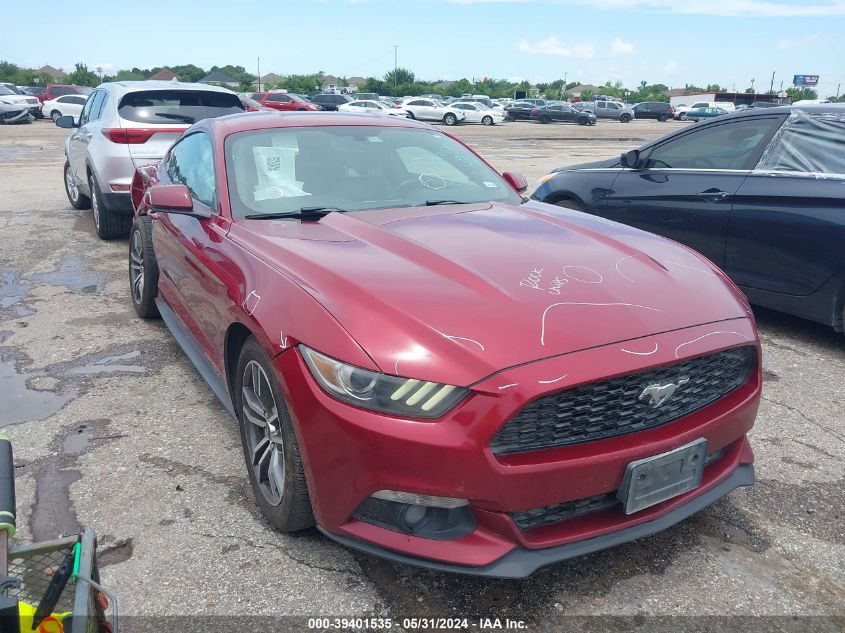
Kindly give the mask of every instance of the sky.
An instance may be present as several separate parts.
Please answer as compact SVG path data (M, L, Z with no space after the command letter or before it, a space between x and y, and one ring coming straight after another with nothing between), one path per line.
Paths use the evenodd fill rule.
M768 91L774 71L774 88L790 85L794 74L819 74L821 96L836 94L837 85L845 81L845 0L295 0L257 1L177 0L160 3L123 2L112 0L76 0L72 5L54 0L41 0L37 9L6 13L0 58L31 68L47 64L69 70L76 61L111 72L121 68L143 68L190 63L206 68L233 63L255 73L259 56L261 73L291 74L321 71L338 76L381 76L394 67L394 44L399 64L424 79L495 78L541 82L566 77L568 81L601 84L608 80L632 87L643 81L677 87L715 83L741 92L751 85Z

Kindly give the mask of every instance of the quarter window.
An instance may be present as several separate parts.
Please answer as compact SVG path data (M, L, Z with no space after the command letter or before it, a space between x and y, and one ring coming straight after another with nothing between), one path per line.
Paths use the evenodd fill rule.
M213 150L212 142L207 134L200 132L186 137L180 141L171 149L166 168L166 172L171 182L185 185L189 190L193 198L213 210L215 194Z
M793 116L786 122L772 147L761 160L759 168L767 170L798 172L802 173L845 174L845 116L832 114L809 116L802 113Z
M778 117L764 117L731 122L726 124L706 127L665 142L654 149L649 156L645 164L645 168L729 169L736 170L751 169L754 165L774 132L783 120Z

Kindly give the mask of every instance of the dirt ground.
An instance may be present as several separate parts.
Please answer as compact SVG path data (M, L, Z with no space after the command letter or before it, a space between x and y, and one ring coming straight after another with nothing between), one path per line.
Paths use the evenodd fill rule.
M845 451L845 337L823 326L760 309L757 314L764 350L765 387L761 410L750 439L756 452L758 481L661 534L539 571L524 581L476 579L402 567L345 550L313 530L292 536L276 533L260 518L252 499L236 427L161 323L136 320L127 295L127 241L103 242L95 237L91 212L71 209L62 188L63 141L67 132L41 120L33 125L0 127L0 426L13 440L16 455L20 540L49 538L85 525L98 531L104 583L119 595L124 615L378 616L394 618L440 616L516 618L530 631L558 631L571 615L657 616L773 616L772 620L747 619L751 631L764 622L791 630L841 630L845 624L845 481L842 474ZM500 170L522 171L532 183L552 167L612 156L685 124L636 121L628 125L603 121L594 127L511 123L492 128L463 126L453 129ZM685 619L685 630L708 630L710 619ZM586 619L579 630L607 630L609 621ZM779 616L821 616L797 620Z

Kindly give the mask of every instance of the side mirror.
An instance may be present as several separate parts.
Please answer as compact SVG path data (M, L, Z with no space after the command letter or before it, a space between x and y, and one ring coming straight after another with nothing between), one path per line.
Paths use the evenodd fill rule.
M65 115L57 118L55 122L57 126L61 128L70 129L79 127L79 124L75 122L74 117L70 115Z
M525 177L521 173L509 172L505 172L501 175L507 183L520 193L524 193L528 188L528 183Z
M154 185L147 190L144 196L145 205L152 211L159 213L165 213L186 215L202 219L211 217L210 213L203 209L195 209L190 190L184 185L178 184L170 185Z
M628 168L632 169L636 169L640 167L640 151L637 149L635 149L621 154L620 161L622 166Z

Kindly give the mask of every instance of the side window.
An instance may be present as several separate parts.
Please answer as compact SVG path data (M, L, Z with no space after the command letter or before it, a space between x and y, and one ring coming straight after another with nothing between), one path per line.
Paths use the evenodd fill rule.
M406 105L413 106L419 106L426 105L426 101L417 100L415 100L410 102Z
M171 182L184 184L190 191L193 198L211 209L215 211L215 187L214 174L213 147L210 137L205 133L200 132L189 135L174 145L170 152L166 167L166 172Z
M87 99L82 111L80 115L79 123L80 127L88 123L91 110L93 105L94 97L93 95Z
M767 170L845 175L845 115L822 115L808 116L802 113L788 119L776 141L760 162L759 168Z
M77 105L84 105L86 101L86 97L75 96L71 96L66 98L68 102Z
M760 117L707 127L668 141L655 148L648 157L644 168L732 169L736 170L751 169L754 165L783 119L779 117L764 118Z
M606 109L607 105L603 102L597 102L595 106L599 109Z
M613 103L608 103L607 106L610 109L615 110L617 110L621 107L617 104Z
M100 94L99 98L99 102L95 102L92 107L91 114L91 120L94 121L98 120L102 117L109 95L106 91L102 90L103 91L98 91Z

